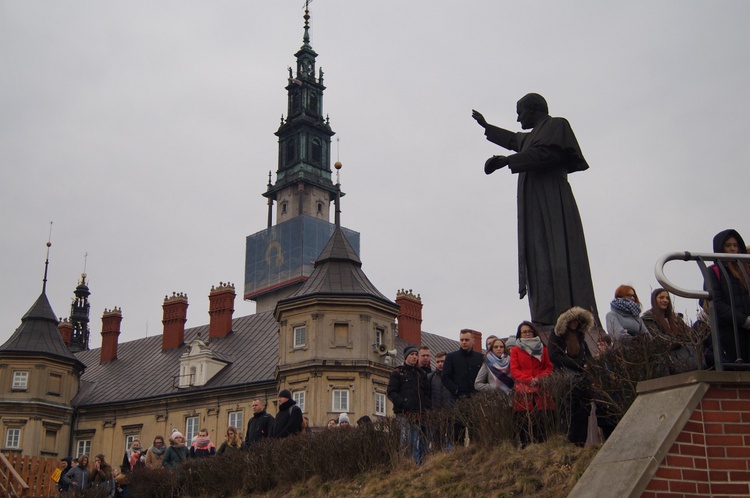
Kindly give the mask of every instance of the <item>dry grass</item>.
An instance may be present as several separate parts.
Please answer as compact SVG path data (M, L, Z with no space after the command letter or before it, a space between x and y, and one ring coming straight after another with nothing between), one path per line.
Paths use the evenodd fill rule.
M286 487L282 486L265 494L253 495L266 498L294 497L317 498L347 497L352 496L394 498L504 497L521 496L549 498L550 497L566 497L597 452L597 447L579 448L566 442L562 437L557 437L543 444L531 445L522 450L516 449L511 443L503 443L493 448L457 448L450 452L431 454L420 468L406 460L399 469L389 472L367 472L354 479L326 482L314 477L302 484Z

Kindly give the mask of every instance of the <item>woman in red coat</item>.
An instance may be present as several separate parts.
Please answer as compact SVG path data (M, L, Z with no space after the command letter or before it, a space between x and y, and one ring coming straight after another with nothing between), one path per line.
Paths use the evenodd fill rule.
M525 321L519 325L516 335L516 345L511 352L510 370L515 383L514 407L519 428L519 434L522 447L534 442L542 442L547 439L543 421L544 412L555 409L554 404L542 384L545 377L549 376L553 370L553 366L549 358L547 350L542 343L536 328L531 322Z

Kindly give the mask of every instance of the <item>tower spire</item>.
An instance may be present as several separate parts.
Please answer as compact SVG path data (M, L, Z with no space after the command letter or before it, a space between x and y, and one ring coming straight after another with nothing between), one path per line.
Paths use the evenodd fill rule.
M309 4L311 0L305 0L305 13L303 17L304 19L304 28L303 43L303 47L307 48L311 48L310 44L309 27L309 21L310 17L309 12Z

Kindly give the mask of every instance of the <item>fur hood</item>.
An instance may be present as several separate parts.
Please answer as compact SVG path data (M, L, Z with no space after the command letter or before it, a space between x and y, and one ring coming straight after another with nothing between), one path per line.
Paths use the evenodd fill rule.
M557 336L562 336L567 329L569 323L574 320L577 319L580 325L579 330L585 335L589 333L594 327L594 319L592 314L588 311L580 307L572 307L560 315L554 328L554 331Z

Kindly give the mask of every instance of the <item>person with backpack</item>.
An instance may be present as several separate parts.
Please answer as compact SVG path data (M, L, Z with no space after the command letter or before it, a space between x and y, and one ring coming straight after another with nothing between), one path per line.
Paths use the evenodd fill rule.
M278 399L278 404L279 410L275 419L270 437L275 438L284 438L294 434L300 433L302 429L302 412L300 408L292 398L292 394L289 390L285 389L279 392Z

